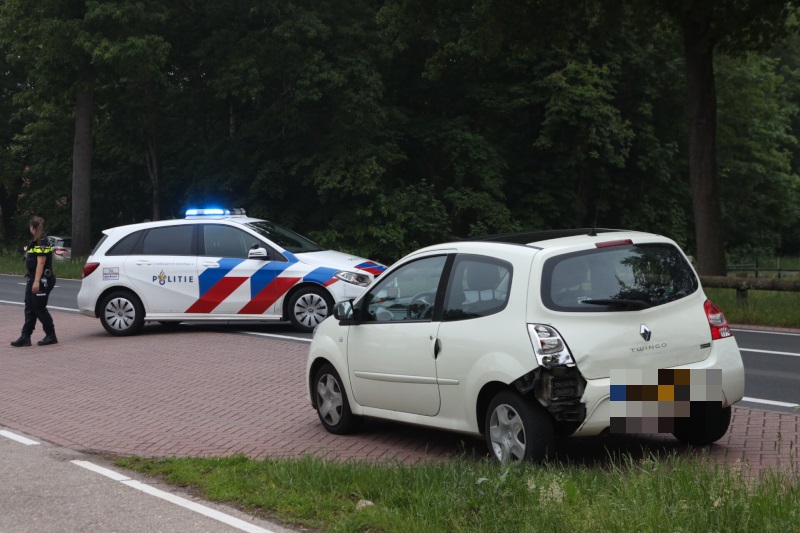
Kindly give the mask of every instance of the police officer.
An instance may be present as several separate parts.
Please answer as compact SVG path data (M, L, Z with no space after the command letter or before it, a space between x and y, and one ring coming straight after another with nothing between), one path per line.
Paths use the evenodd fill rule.
M36 344L43 346L57 343L53 320L47 308L49 295L55 285L56 279L52 269L52 247L44 232L44 221L41 217L35 216L30 219L29 228L33 238L26 248L25 260L27 269L27 282L25 292L25 319L20 338L10 343L13 347L31 346L31 335L34 331L37 318L41 323L46 336Z

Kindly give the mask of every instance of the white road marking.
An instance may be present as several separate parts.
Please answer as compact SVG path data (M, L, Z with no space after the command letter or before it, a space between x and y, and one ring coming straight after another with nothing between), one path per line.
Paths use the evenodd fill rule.
M800 353L786 352L775 351L761 350L750 349L744 348L738 348L742 352L748 352L759 353L779 355L784 355L791 356L800 357Z
M311 339L304 338L298 337L294 337L286 335L270 334L266 333L243 331L238 332L249 335L259 336L278 339L281 340L292 340L310 343Z
M36 441L11 432L6 430L0 430L0 435L9 439L27 445L39 445L40 443Z
M764 330L741 329L737 328L731 328L731 330L735 332L752 333L757 333L777 335L800 336L800 333L785 332Z
M74 312L78 312L78 309L70 308L66 308L49 305L48 304L47 309L53 309L63 311ZM8 304L20 306L24 306L24 302L19 302L0 300L0 303L4 304Z
M72 460L73 464L108 477L125 485L208 517L246 532L257 533L273 533L272 531L200 504L132 479L122 474L87 461Z
M763 399L759 399L744 397L741 401L763 404L784 407L788 407L793 408L798 407L798 404L792 403L769 400Z

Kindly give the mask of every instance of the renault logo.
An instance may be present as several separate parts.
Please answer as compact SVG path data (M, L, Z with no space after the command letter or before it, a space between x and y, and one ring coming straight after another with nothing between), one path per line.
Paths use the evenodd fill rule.
M649 342L650 341L652 332L651 331L645 324L641 324L640 329L640 334L643 339L647 342Z

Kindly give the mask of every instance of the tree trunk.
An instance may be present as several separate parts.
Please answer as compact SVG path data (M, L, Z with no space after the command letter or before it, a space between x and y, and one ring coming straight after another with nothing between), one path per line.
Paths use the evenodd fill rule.
M158 147L155 138L151 136L148 137L147 146L146 158L149 175L152 185L152 220L156 221L161 219L160 207L161 189L160 163L158 153Z
M719 193L716 145L716 129L717 107L713 66L714 43L708 39L710 20L700 21L684 20L682 24L687 85L688 101L689 173L695 226L698 266L700 275L727 275L722 226L721 205Z
M83 257L88 256L91 250L91 183L92 147L93 91L93 74L88 74L76 90L75 127L73 158L72 201L72 257Z

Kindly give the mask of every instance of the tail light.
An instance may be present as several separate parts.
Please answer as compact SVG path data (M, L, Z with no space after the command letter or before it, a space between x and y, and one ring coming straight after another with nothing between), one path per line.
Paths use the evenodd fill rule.
M706 300L704 304L705 311L711 330L712 340L716 340L733 336L726 318L721 309L709 300Z
M528 328L529 334L537 361L540 365L549 368L562 365L571 366L575 365L572 355L559 333L553 327L543 324L528 324Z
M99 267L99 263L97 262L87 262L84 266L82 272L82 278L86 278L87 277L92 273Z

